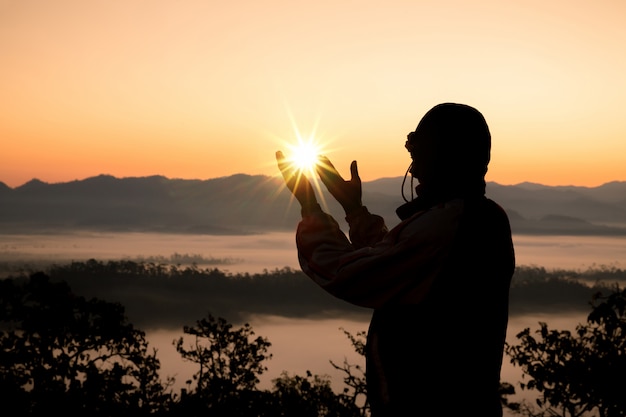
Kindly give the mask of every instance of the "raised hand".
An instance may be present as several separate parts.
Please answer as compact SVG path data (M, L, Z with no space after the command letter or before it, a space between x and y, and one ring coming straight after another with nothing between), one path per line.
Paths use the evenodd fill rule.
M316 207L318 203L314 190L309 180L300 169L287 161L281 151L276 151L276 158L278 167L282 174L288 188L299 202L302 208L305 209Z
M345 181L327 157L322 156L316 167L316 170L321 180L327 188L330 193L340 204L344 209L345 213L347 214L362 206L362 187L361 180L358 174L357 162L353 160L350 166L351 177L349 181Z

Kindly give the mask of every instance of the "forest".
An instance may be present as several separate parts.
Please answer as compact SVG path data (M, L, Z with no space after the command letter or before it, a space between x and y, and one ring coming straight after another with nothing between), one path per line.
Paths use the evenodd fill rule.
M185 256L177 255L175 263L165 259L144 260L91 260L50 265L43 269L52 281L65 281L77 295L89 298L95 297L124 305L128 316L134 324L146 329L158 327L176 329L204 315L208 310L237 324L244 322L251 314L266 314L297 318L332 317L352 316L369 320L371 310L354 306L331 296L318 287L302 271L289 268L266 270L260 273L230 273L216 267L199 267L193 262L184 264ZM529 313L587 312L592 295L600 291L608 292L615 283L626 283L626 270L611 266L599 266L583 271L526 266L518 266L513 277L510 295L510 315ZM37 270L27 266L18 270L14 265L10 277L22 281Z
M18 415L46 415L55 410L67 415L96 415L325 416L369 416L363 370L357 363L332 364L345 375L343 392L334 391L327 376L284 374L273 381L270 389L258 389L258 377L267 369L263 362L271 357L271 341L255 333L246 320L249 315L259 313L290 317L369 316L369 312L328 296L300 272L287 268L255 274L230 274L217 269L152 262L91 260L51 266L44 271L22 271L0 280L0 390L4 404ZM621 290L626 271L612 267L600 267L583 271L552 270L521 266L515 273L511 290L511 315L529 312L580 311L589 313L587 322L579 325L575 332L553 329L543 322L537 330L527 329L516 336L519 343L506 346L507 359L521 368L527 377L518 388L503 380L501 384L501 400L507 410L521 415L612 416L626 415L626 383L622 381L626 366L626 290ZM174 343L180 356L197 365L197 373L176 393L171 379L161 377L158 354L147 344L144 329L164 326L181 329L181 338ZM509 402L508 398L516 389L535 390L539 397L535 404ZM346 334L356 352L362 355L365 333Z

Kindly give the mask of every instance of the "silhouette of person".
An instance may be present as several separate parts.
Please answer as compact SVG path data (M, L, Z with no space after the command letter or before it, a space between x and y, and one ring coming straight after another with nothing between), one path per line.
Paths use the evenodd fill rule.
M287 186L300 203L302 218L295 234L301 269L327 292L350 303L373 309L366 345L366 374L368 398L373 416L502 416L502 409L499 392L500 375L508 318L509 287L515 267L515 259L508 217L500 206L485 195L485 176L490 159L491 137L487 123L479 110L463 104L442 103L428 111L407 138L406 147L413 161L406 172L418 181L414 197L395 210L402 221L389 231L381 217L370 213L361 200L361 184L356 161L351 162L351 180L344 180L327 157L320 157L316 170L322 182L344 209L349 227L348 239L334 218L322 211L309 180L278 151L275 156Z

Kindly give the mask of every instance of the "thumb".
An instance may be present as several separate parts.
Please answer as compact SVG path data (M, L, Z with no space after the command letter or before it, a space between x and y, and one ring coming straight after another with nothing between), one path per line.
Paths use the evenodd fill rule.
M357 162L355 159L350 165L351 179L352 182L356 181L360 181L360 176L359 178Z

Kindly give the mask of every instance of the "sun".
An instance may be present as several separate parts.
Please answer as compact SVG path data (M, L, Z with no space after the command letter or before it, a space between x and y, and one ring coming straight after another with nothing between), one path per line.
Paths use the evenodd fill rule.
M293 144L289 145L289 153L287 156L288 161L296 167L297 169L306 173L313 173L318 162L321 151L320 147L312 138L308 140L299 139L297 144Z
M300 169L305 170L309 170L313 169L317 162L319 153L319 148L312 143L300 143L298 146L294 147L293 152L291 158L294 164Z

